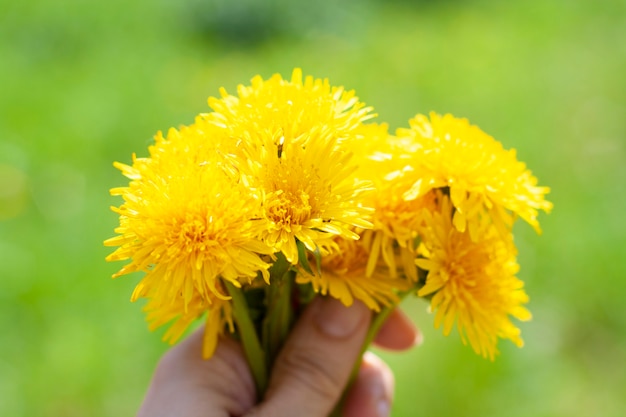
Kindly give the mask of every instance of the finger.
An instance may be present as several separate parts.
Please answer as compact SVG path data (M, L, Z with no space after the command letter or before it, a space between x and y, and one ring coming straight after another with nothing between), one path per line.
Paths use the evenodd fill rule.
M393 374L387 365L379 358L371 352L366 352L356 380L352 386L344 404L343 413L343 417L388 417L393 399L394 379Z
M382 326L374 340L375 344L380 347L391 350L404 350L421 344L423 340L422 334L405 314L396 308L390 315Z
M305 311L296 325L276 361L266 396L259 406L247 415L257 417L326 417L338 401L346 385L350 373L357 359L371 319L371 313L363 303L355 302L349 309L333 298L317 298Z

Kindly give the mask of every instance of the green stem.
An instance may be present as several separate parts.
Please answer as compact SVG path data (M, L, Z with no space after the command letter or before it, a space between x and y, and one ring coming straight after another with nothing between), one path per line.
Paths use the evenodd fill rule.
M274 361L286 339L292 326L293 316L291 301L293 278L294 273L290 270L291 264L279 253L277 260L270 269L270 273L271 285L267 286L266 308L266 316L263 322L263 332L262 336L264 349L265 347L267 369L272 369Z
M268 382L268 373L266 365L265 353L259 341L255 327L250 317L246 300L241 289L236 287L229 282L224 281L228 292L232 299L233 313L238 329L239 334L247 361L252 373L255 383L258 397L261 398L265 392Z

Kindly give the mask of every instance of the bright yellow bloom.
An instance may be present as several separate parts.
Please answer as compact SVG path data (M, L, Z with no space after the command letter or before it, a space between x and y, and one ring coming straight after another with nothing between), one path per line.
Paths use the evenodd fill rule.
M105 246L120 246L107 260L131 260L114 277L137 271L145 271L145 276L135 289L132 298L147 297L173 302L181 297L186 310L197 294L206 301L213 296L227 298L219 289L217 282L220 277L238 286L241 280L252 280L260 272L268 279L267 264L259 254L270 254L271 250L258 239L260 231L266 227L262 217L261 198L246 186L240 178L233 178L231 166L215 151L215 146L207 147L208 139L204 133L199 133L190 127L180 131L170 130L167 139L158 134L155 145L150 147L150 158L133 158L133 166L116 163L117 167L131 180L129 186L112 189L110 193L124 197L124 203L118 208L112 209L120 215L120 226L115 230L119 235L106 241Z
M409 200L402 198L415 182L412 156L405 143L389 135L386 124L370 124L363 127L360 139L352 144L359 167L354 175L358 178L372 182L375 192L365 195L365 205L374 207L375 211L372 220L373 228L362 233L363 244L370 254L367 263L367 276L372 275L382 259L392 277L398 277L398 266L401 266L405 276L414 281L418 280L414 261L418 229L423 224L422 213L424 209L434 209L432 195Z
M349 177L355 168L346 144L355 139L363 122L371 117L370 110L357 100L353 92L346 92L340 87L331 87L327 81L308 77L303 81L301 71L296 68L290 81L282 79L278 74L265 81L259 76L253 78L251 86L238 86L238 97L229 95L222 89L222 99L210 98L209 103L214 112L203 115L202 123L221 129L224 136L238 145L232 160L245 178L249 187L260 190L262 197L262 217L269 222L261 235L262 240L276 251L282 251L288 261L294 264L298 261L296 240L302 241L309 250L315 250L329 234L357 239L358 235L351 230L352 226L369 227L368 217L371 211L360 203L360 194L368 189L367 185Z
M316 79L308 75L303 81L301 69L295 69L290 80L285 80L277 73L265 81L259 75L252 78L250 86L238 85L237 90L238 96L229 95L225 89L220 89L221 98L209 98L208 104L214 111L204 115L207 121L223 128L244 144L266 145L264 141L258 142L259 137L269 133L276 136L275 141L282 137L289 141L296 140L303 143L313 138L315 134L329 134L339 141L350 140L363 121L373 118L372 109L360 102L353 91L345 91L343 87L331 87L327 79ZM275 154L279 143L275 142L273 146Z
M410 129L398 129L397 134L398 139L404 141L414 158L415 181L412 187L404 196L408 200L419 198L435 188L448 187L453 205L456 209L454 216L454 225L460 231L464 231L468 226L472 238L476 237L480 231L475 230L485 217L490 218L503 235L507 234L514 220L510 213L521 217L540 232L539 224L537 220L538 210L550 211L553 205L544 199L550 188L537 186L537 180L526 167L524 163L517 160L515 150L504 150L501 144L465 119L456 118L451 115L440 116L432 112L429 120L426 116L418 115L410 121Z
M380 307L396 304L400 301L395 291L408 289L406 281L390 277L385 271L378 270L369 276L366 273L366 266L369 255L360 241L342 238L336 238L334 241L335 249L332 253L326 254L321 258L321 273L315 270L315 261L311 256L310 263L314 271L313 275L301 270L295 280L301 284L311 283L315 292L324 295L329 295L339 300L346 306L351 306L355 299L361 301L374 311L380 311Z
M511 322L509 315L521 320L529 320L532 314L522 305L528 302L528 297L523 288L523 283L516 277L519 267L516 261L516 251L510 235L505 240L492 225L480 228L482 233L476 240L471 239L468 233L458 231L452 224L452 208L447 196L439 194L441 201L441 211L426 214L428 226L421 230L423 245L420 249L423 257L415 261L419 268L428 271L425 285L418 292L418 296L432 296L431 309L435 314L435 328L442 326L445 336L450 333L455 323L464 343L469 342L475 352L493 360L498 351L496 346L498 337L510 339L520 348L523 344L519 329Z

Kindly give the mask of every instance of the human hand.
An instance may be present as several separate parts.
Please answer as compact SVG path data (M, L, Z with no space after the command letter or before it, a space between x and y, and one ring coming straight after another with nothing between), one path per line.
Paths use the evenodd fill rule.
M358 301L348 309L335 299L316 299L305 311L290 335L276 361L265 397L258 403L254 382L239 343L229 338L222 338L212 359L203 360L201 356L202 330L197 331L165 354L159 363L138 417L236 417L324 417L329 414L340 398L361 348L371 319L371 312ZM368 351L364 356L359 373L347 396L343 409L344 417L382 417L388 415L393 397L393 375L384 362ZM396 350L408 349L419 341L420 335L408 319L398 311L394 311L380 330L374 342L381 347Z

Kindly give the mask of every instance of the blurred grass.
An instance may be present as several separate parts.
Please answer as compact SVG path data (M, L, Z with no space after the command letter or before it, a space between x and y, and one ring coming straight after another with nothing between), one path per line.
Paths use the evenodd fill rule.
M521 325L527 346L520 350L502 342L502 354L494 364L477 357L454 336L446 338L433 328L424 303L410 300L405 306L425 332L425 345L408 354L384 354L397 374L397 401L393 416L622 416L626 411L626 314L622 306L626 293L624 250L626 246L626 117L626 4L620 1L591 2L562 0L513 2L463 1L321 2L316 9L299 2L269 1L262 10L257 2L146 1L93 3L79 0L0 2L0 346L0 416L132 416L141 401L157 359L167 347L147 329L139 306L127 302L137 278L108 279L121 265L106 264L102 239L112 236L117 220L107 207L120 204L107 191L125 180L110 164L116 160L128 162L133 151L143 156L154 132L191 121L196 113L206 111L206 98L223 85L230 91L256 74L290 73L293 67L356 90L394 129L418 112L450 112L467 118L517 152L544 184L553 187L554 213L541 219L545 234L539 238L524 224L517 229L522 279L526 281L535 320Z

